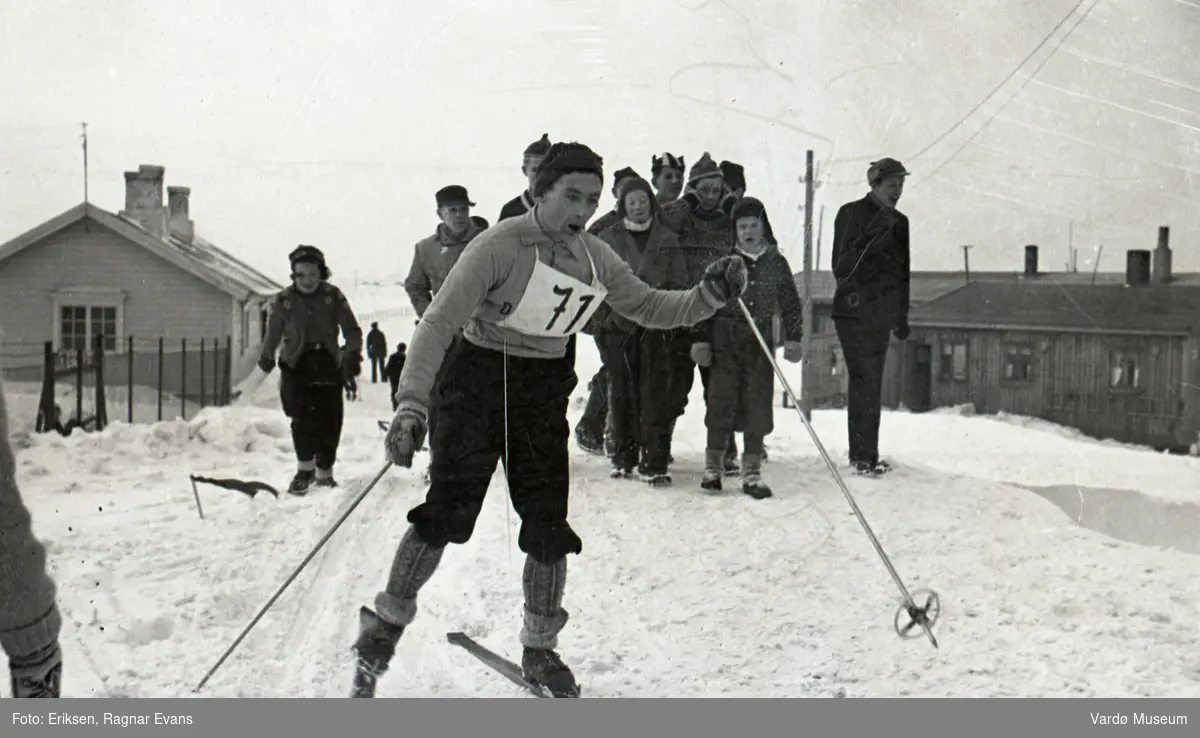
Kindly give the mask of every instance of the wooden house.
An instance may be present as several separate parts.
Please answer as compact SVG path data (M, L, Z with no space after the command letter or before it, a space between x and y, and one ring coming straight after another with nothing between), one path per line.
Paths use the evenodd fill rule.
M183 350L185 361L169 360L164 380L170 387L186 379L189 386L203 376L198 362L205 359L196 349L206 339L211 358L216 344L232 349L228 358L234 382L250 370L263 333L269 300L283 287L198 234L189 214L190 188L164 185L164 167L144 165L125 174L125 207L116 214L86 201L0 245L0 327L3 331L3 370L9 379L37 380L42 376L44 343L50 341L57 360L69 365L78 350L90 354L97 339L103 339L108 378L123 384L122 372L133 372L137 384L159 384L157 346L162 339L167 354L178 357ZM137 361L124 357L132 350Z
M1182 451L1197 442L1200 426L1200 280L1172 280L1165 228L1161 230L1152 271L1150 250L1127 251L1127 269L1122 284L1036 279L973 281L910 311L910 339L889 357L888 407L903 405L915 411L971 403L979 413L1007 412L1041 418L1077 429L1091 436Z

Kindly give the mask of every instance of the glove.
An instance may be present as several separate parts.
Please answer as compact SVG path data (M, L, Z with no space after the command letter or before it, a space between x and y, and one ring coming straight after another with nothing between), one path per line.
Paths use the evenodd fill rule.
M257 364L258 368L265 373L268 374L275 368L276 364L274 357L269 357L265 356L260 358Z
M705 271L702 280L708 284L717 295L719 300L723 303L741 296L745 291L748 279L748 275L745 263L739 256L725 256L712 263Z
M691 346L690 355L694 363L700 366L706 367L711 366L713 358L712 346L711 343L703 342L701 343L695 343Z
M898 340L903 341L909 337L910 332L910 328L908 324L907 318L902 318L896 327L893 332Z
M395 465L411 469L415 453L422 448L427 430L426 413L419 408L411 405L402 404L394 416L385 438L385 447L388 457Z
M786 341L783 346L784 348L784 359L791 363L797 363L803 358L802 347L801 343L796 341Z
M343 351L341 356L343 373L346 378L350 378L358 376L361 372L362 356L361 352L351 352Z

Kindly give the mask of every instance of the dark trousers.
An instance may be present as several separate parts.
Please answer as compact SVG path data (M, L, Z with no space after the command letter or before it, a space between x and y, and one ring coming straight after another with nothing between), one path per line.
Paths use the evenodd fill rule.
M378 379L383 377L386 364L386 354L384 355L370 357L371 369L371 383L377 383Z
M389 379L390 387L390 393L391 405L394 413L398 408L398 402L396 398L396 395L398 391L399 384L399 380L398 376L393 378ZM428 425L428 418L427 423Z
M438 398L441 382L449 368L451 358L454 354L457 346L463 341L461 333L453 338L447 350L445 358L436 374L429 408L427 412L426 424L427 428L427 438L432 439L434 434L434 427L437 420L439 403ZM393 388L393 410L396 404L394 399L395 391ZM398 384L399 377L396 380Z
M864 462L874 464L879 460L878 440L881 417L882 386L886 359L890 341L890 329L870 321L847 318L835 318L835 326L848 374L847 410L849 455L851 463Z
M280 392L281 404L285 414L291 421L291 431L296 457L299 462L315 461L316 466L322 469L332 469L337 457L344 416L344 386L340 368L332 355L323 348L301 354L294 367L280 363Z
M625 340L618 342L609 371L611 425L615 436L632 436L637 446L619 458L626 469L636 463L648 474L667 473L673 422L676 417L671 392L672 373L663 369L670 366L671 354L670 332L637 328Z
M600 346L602 339L597 337L596 341L601 355L602 365L588 384L589 394L584 411L575 429L576 433L590 442L604 444L606 432L609 421L609 407L608 403L609 387L609 373L604 349Z
M511 502L522 522L517 542L520 550L540 561L550 563L582 550L582 542L568 524L570 427L566 416L575 381L574 370L565 359L535 359L505 355L461 339L448 357L435 402L439 419L431 438L431 484L424 501L407 514L421 540L435 547L469 541L498 462L504 463Z

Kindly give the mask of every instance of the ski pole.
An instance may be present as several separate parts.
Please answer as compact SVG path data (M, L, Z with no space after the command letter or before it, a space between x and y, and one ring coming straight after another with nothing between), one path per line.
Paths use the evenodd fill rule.
M287 579L256 615L200 682L193 691L198 693L215 672L216 672L302 571L340 527L391 467L393 463L389 460L369 483L358 494L347 509L334 523Z
M920 590L917 594L924 593L928 595L925 606L917 605L870 526L852 494L808 419L802 411L798 401L743 300L738 296L737 303L789 398L792 405L854 513L904 598L904 603L895 615L894 626L897 633L901 638L911 638L908 634L914 626L920 625L934 647L938 649L938 643L931 628L937 621L940 614L940 597L933 590ZM908 614L910 621L902 628L899 622L901 614Z

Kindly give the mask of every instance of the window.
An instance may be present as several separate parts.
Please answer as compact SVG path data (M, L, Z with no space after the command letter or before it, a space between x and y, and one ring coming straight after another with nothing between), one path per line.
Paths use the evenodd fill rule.
M838 350L834 349L830 351L830 372L831 376L838 376L842 374L842 369L839 363L840 358Z
M1110 369L1109 373L1110 383L1110 388L1114 390L1132 390L1140 387L1140 377L1137 357L1132 352L1118 351L1111 351L1110 356Z
M1033 350L1031 346L1018 344L1004 346L1004 354L1003 377L1005 381L1020 382L1029 382L1033 380Z
M117 308L108 306L80 306L68 305L60 308L60 346L62 350L73 351L80 349L91 351L99 337L104 336L104 349L106 353L116 351L118 342L117 325Z
M941 353L939 367L939 378L943 380L962 381L967 381L967 344L950 342L941 344Z
M97 339L103 338L103 345L105 353L118 353L123 351L123 317L124 294L118 290L90 287L76 287L60 290L52 295L53 304L54 340L58 351L73 358L78 350L83 350L88 357L94 352Z

